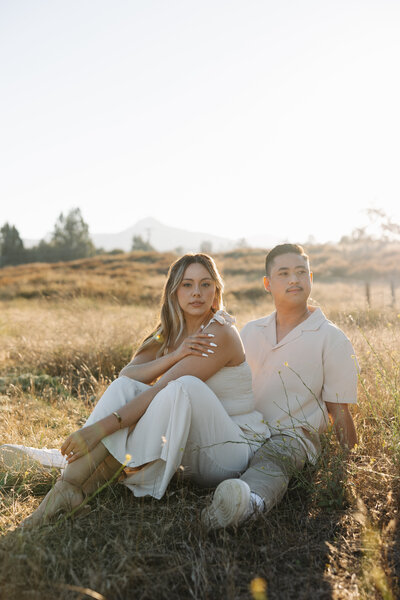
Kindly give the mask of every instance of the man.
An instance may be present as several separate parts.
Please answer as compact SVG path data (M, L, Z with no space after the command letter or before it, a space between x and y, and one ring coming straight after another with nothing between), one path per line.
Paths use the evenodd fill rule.
M248 468L239 479L227 479L217 486L211 505L202 511L202 521L209 528L236 526L261 510L270 510L282 497L286 491L291 474L304 466L306 459L315 462L321 449L319 435L326 430L331 418L338 440L344 449L350 449L358 442L349 404L356 403L357 383L357 365L352 345L342 331L325 318L321 310L307 304L311 289L312 278L308 257L300 245L283 244L271 249L266 258L265 290L271 293L276 309L271 315L248 323L241 332L247 358L252 371L256 408L262 413L271 433L254 455Z

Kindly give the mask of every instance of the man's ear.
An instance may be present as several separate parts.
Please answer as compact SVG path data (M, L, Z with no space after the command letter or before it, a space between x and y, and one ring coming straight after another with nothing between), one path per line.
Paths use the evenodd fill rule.
M270 287L270 281L268 277L266 276L265 275L263 279L264 285L264 287L266 291L270 293L271 292Z
M313 282L313 273L314 272L310 271L310 280L312 284Z

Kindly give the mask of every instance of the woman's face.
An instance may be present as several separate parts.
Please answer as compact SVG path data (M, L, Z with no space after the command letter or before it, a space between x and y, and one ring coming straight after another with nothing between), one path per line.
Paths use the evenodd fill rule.
M206 315L211 310L215 297L216 287L215 283L207 269L201 263L193 263L186 268L182 281L177 290L177 296L178 302L184 314L188 316L199 317Z

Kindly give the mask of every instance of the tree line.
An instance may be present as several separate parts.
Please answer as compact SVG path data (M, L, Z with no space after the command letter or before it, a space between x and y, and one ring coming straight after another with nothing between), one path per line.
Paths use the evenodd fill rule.
M96 248L93 243L89 234L89 226L84 220L79 208L75 208L65 215L61 213L57 219L50 237L49 241L42 239L37 245L26 249L16 227L6 222L0 229L0 267L32 262L42 262L51 263L89 257L99 254L112 254L124 252L118 249L106 253L103 248ZM315 260L319 254L332 264L326 265L331 275L340 275L345 262L380 256L380 259L385 258L385 249L390 250L390 245L394 243L397 248L400 240L400 224L395 222L383 211L379 209L368 209L367 213L371 224L379 234L371 235L368 226L354 229L350 235L342 237L338 243L334 244L328 242L321 244L310 238L306 244L306 248L311 251ZM132 239L131 251L155 251L154 247L139 235L134 235ZM200 251L212 254L212 244L205 240L200 247ZM238 242L237 248L242 249L247 248L247 242L243 239ZM389 270L398 272L398 261L395 266L386 265ZM181 247L174 250L179 254L184 253Z
M15 265L32 262L41 262L52 263L90 257L104 252L103 248L96 248L93 243L89 234L89 226L84 220L79 208L75 208L65 215L61 213L57 219L50 237L49 242L43 239L35 246L26 248L16 227L6 222L0 229L0 267L11 265ZM154 250L153 246L136 234L132 240L132 250ZM123 252L117 250L114 252Z
M97 253L89 234L89 227L84 221L79 208L75 208L66 215L61 213L57 219L49 241L42 239L37 245L30 248L25 248L17 228L13 225L5 223L0 230L0 266L15 265L30 262L52 262L65 261L92 256Z

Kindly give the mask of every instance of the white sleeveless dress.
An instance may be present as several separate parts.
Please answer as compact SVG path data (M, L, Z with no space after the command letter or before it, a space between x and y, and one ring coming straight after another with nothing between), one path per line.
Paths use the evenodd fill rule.
M158 499L162 497L173 475L180 468L182 475L205 487L215 486L225 479L239 476L247 467L249 460L265 438L270 435L261 413L254 409L255 403L252 391L250 367L246 361L237 366L222 368L206 382L189 375L172 381L156 395L131 433L126 427L102 439L102 443L119 462L127 465L126 476L122 483L130 488L136 497L149 495ZM98 402L84 426L90 425L118 410L150 386L121 375L110 385ZM65 466L64 458L58 451L40 450L26 448L32 457L42 462L51 459L53 466ZM231 325L235 321L226 312L218 311L212 320Z

